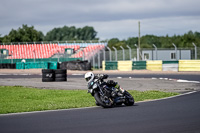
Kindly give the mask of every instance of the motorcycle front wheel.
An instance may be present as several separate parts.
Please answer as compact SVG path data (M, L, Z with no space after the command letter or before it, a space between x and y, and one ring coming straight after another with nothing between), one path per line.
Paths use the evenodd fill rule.
M113 105L113 103L111 99L105 96L100 96L99 93L95 93L94 96L94 97L98 104L101 104L99 105L105 108L111 108Z
M134 104L134 100L133 96L128 92L126 90L124 94L125 98L125 103L123 103L127 106L132 106Z

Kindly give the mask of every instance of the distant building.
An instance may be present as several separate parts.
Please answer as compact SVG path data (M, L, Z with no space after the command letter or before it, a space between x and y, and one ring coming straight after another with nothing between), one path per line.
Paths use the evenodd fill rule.
M191 50L176 50L178 51L172 50L156 50L158 51L154 50L142 50L142 59L145 60L159 60L168 61L183 60L191 60Z

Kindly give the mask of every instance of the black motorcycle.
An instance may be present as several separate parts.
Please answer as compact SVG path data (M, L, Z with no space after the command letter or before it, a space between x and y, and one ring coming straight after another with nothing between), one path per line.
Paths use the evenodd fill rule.
M103 76L99 76L96 78L90 83L90 87L88 87L88 93L91 93L92 97L93 95L96 101L96 104L101 106L105 108L107 108L112 107L116 105L120 105L125 104L127 106L132 106L134 103L134 99L132 95L128 92L127 91L120 88L121 89L118 89L113 86L108 86L104 80L105 79L107 79L108 75L101 75Z

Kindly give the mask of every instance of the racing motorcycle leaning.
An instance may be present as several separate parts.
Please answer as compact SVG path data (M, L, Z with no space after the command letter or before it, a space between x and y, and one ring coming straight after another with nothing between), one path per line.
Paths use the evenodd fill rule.
M96 99L96 104L101 106L105 108L107 108L112 107L116 105L120 105L124 104L127 106L132 106L134 103L134 99L132 95L127 91L121 88L117 83L112 80L109 80L106 82L103 80L108 78L108 75L106 75L100 74L95 76L92 72L89 72L85 74L85 78L87 82L88 80L88 93L90 93L93 97L94 95L95 101Z

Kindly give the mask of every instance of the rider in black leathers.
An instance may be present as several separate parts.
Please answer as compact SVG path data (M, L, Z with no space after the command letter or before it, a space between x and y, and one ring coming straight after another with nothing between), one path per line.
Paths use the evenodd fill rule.
M99 79L99 78L103 79L107 79L108 77L108 75L104 74L96 74L98 75L94 75L93 81L92 79L89 83L88 81L88 88L91 89L91 87L92 87L95 80L95 79ZM117 82L116 82L112 80L108 80L107 82L103 82L102 85L107 85L109 87L114 87L118 89L120 87Z
M104 79L107 79L108 75L104 74L99 74L95 75L91 72L88 72L85 74L85 78L88 84L88 93L92 93L90 94L95 97L96 103L98 105L100 105L104 107L111 107L113 103L113 105L119 105L124 104L128 106L130 106L134 104L134 98L131 96L132 95L120 87L118 83L112 80L104 81ZM104 101L104 103L101 102ZM99 86L99 90L98 88ZM96 92L97 90L97 94Z

